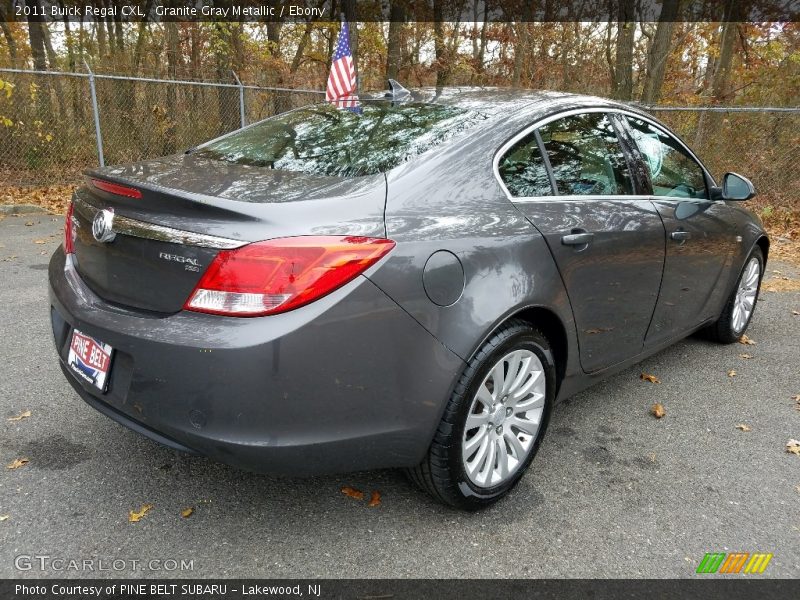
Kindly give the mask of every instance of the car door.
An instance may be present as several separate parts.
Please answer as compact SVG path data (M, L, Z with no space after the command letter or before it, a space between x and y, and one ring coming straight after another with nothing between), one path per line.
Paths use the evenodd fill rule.
M510 199L545 238L565 285L576 323L581 366L587 372L597 371L640 353L657 299L664 258L664 230L661 220L648 195L639 195L629 162L622 148L613 122L604 111L575 111L551 118L511 142L499 153L498 172Z
M736 242L734 234L727 223L729 207L723 202L710 199L710 178L704 168L681 141L653 122L626 114L627 129L645 166L652 192L652 200L662 219L666 230L666 257L660 295L646 339L646 345L656 345L665 340L682 334L716 315L725 292Z

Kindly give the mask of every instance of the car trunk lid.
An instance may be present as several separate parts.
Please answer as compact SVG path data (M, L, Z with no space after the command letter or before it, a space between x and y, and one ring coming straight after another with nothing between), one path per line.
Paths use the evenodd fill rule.
M348 178L303 174L228 163L187 154L87 172L88 183L75 193L74 230L75 263L79 274L94 292L109 302L158 313L172 313L180 311L205 269L221 249L238 247L254 241L298 235L347 235L385 237L383 214L386 192L384 175ZM140 198L123 196L100 189L91 183L92 179L128 186L140 192ZM112 226L103 239L103 219Z

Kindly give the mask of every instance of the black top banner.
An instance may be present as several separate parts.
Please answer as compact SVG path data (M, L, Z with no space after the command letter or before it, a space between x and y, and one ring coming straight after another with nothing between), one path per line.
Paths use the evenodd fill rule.
M164 22L169 21L238 22L275 22L336 21L344 17L353 22L380 21L443 22L567 22L572 21L595 22L620 22L689 21L786 22L797 21L800 14L800 0L267 0L261 1L237 0L2 0L0 20L12 21L39 20L47 22L80 21Z

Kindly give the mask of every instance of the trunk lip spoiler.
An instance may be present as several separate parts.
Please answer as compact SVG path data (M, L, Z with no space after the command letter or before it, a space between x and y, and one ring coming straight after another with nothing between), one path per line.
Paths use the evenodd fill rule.
M119 215L114 215L112 223L112 231L118 234L157 241L216 249L235 249L248 244L249 242L183 230L134 219ZM91 223L102 210L76 195L73 199L75 210Z

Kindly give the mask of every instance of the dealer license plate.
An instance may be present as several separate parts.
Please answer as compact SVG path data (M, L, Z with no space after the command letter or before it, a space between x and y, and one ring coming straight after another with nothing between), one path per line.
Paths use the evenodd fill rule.
M113 350L111 346L102 342L75 329L73 333L68 356L68 365L78 377L97 388L102 392L106 392Z

